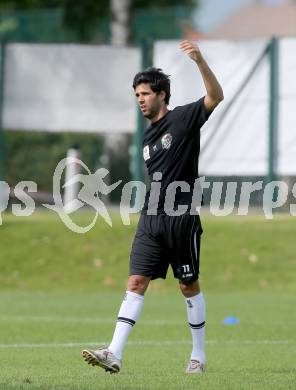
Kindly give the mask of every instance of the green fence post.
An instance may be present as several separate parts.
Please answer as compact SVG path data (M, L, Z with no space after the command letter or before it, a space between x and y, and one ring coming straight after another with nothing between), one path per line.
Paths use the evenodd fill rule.
M279 90L279 59L278 38L272 38L270 42L269 49L270 72L269 83L270 83L269 90L270 93L269 98L269 136L268 159L268 168L267 183L275 180L277 173L278 143L278 122Z
M5 45L2 41L0 44L0 181L4 180L4 144L3 123L2 119L3 114L3 97L4 75L4 61L5 49ZM0 194L0 202L1 204L2 194Z

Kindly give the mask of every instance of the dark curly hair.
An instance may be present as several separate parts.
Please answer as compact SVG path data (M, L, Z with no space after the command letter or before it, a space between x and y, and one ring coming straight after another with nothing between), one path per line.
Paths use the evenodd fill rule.
M170 82L169 75L167 75L159 68L150 67L145 70L136 74L133 81L133 89L135 90L138 85L144 83L149 84L152 91L158 93L164 91L166 95L165 98L165 103L169 105L170 95Z

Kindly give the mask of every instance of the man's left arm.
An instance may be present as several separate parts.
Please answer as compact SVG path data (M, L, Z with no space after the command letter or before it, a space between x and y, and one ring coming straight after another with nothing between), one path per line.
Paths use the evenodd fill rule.
M208 113L212 112L219 103L224 99L223 92L222 88L215 76L203 57L197 45L187 40L180 43L180 49L187 53L192 60L196 63L200 71L207 93L205 97L204 102L206 109Z

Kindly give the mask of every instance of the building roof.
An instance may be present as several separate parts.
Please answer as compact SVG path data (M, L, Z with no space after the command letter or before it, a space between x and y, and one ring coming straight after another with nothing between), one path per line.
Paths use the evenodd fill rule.
M296 2L290 2L278 5L253 5L242 8L230 17L217 28L206 35L210 38L239 39L259 37L282 36L296 36Z

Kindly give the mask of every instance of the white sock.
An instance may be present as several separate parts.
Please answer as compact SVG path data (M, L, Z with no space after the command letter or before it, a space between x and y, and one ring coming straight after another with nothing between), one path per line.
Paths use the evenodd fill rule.
M123 301L119 311L116 327L113 336L112 340L108 348L117 358L121 360L124 347L133 326L138 319L141 313L144 301L144 296L127 290Z
M197 360L201 362L201 363L205 363L205 319L206 315L205 310L205 303L204 298L201 292L194 296L189 298L185 298L187 309L187 313L189 325L191 329L192 339L193 349L192 347L191 359Z

